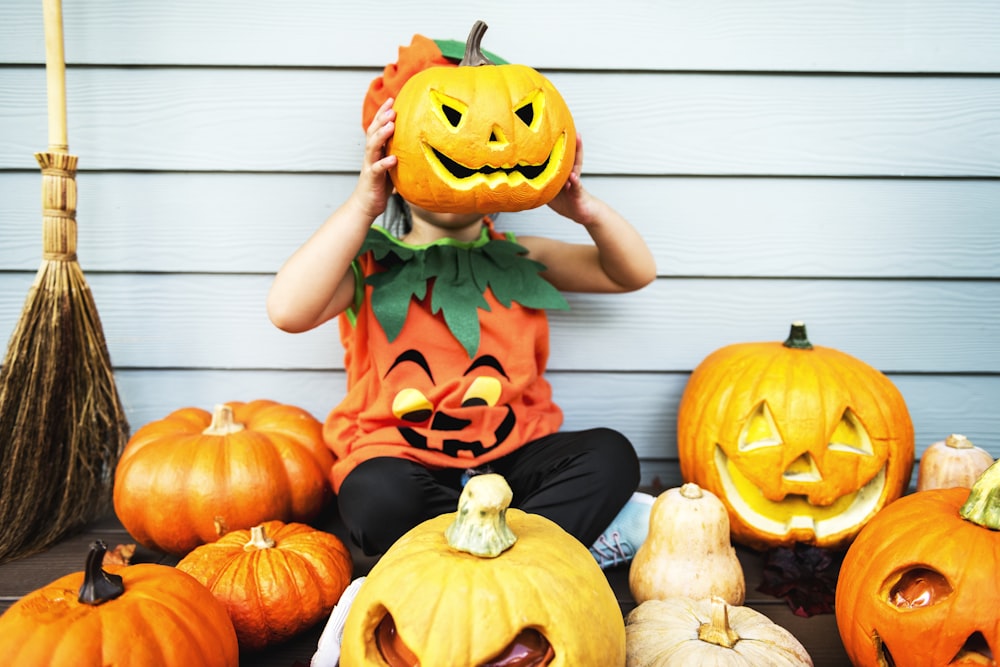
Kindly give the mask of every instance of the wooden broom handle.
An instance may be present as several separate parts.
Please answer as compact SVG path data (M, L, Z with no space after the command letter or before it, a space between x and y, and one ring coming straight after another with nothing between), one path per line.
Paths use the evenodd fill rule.
M43 14L46 50L46 71L48 110L48 135L50 152L68 153L65 66L62 7L61 0L43 0Z

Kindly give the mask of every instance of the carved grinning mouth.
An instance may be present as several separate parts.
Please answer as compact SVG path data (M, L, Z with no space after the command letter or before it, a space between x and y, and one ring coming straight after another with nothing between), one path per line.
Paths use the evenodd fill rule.
M440 178L451 182L453 187L460 189L472 188L479 184L484 183L493 188L504 185L513 187L519 184L540 181L545 185L549 182L553 174L559 170L566 153L566 135L562 134L557 138L553 147L544 161L537 163L519 163L512 165L486 164L475 168L461 163L428 144L422 144L426 158Z
M758 530L777 536L784 537L795 531L809 532L817 538L821 538L855 528L866 517L876 511L886 485L886 470L885 466L866 484L855 492L839 499L829 507L821 507L809 504L805 497L789 495L781 502L769 501L760 490L744 476L718 445L715 452L715 464L728 500L744 520Z
M975 665L992 666L996 665L993 654L983 635L977 631L971 635L948 665ZM896 661L880 636L877 631L873 631L872 638L880 665L885 665L889 667L895 667Z
M519 174L528 180L533 180L543 173L551 160L551 154L543 163L536 165L525 165L519 164L509 168L492 166L488 165L474 169L463 165L450 158L440 151L432 147L433 154L447 171L457 179L466 179L478 174L487 175L502 173L508 176Z

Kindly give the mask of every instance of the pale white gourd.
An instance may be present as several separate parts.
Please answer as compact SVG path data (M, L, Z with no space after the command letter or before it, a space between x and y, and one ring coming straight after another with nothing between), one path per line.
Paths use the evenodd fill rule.
M805 648L790 632L759 612L748 607L729 605L720 598L694 600L683 596L661 600L649 600L637 606L626 618L626 667L725 667L730 666L813 667L813 662Z
M986 451L974 445L968 438L960 434L951 434L945 440L934 443L927 448L921 457L918 470L917 490L959 487L969 488L994 461L993 457Z
M692 482L663 492L654 501L651 511L649 532L646 540L637 551L629 569L629 585L635 602L681 596L697 599L716 596L733 605L742 605L745 595L745 577L730 538L730 524L726 508L717 496Z

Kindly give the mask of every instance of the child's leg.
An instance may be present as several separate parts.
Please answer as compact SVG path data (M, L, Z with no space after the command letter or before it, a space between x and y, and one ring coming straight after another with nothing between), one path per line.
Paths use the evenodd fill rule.
M382 554L404 533L425 520L456 510L461 489L460 484L461 471L431 471L416 462L396 458L385 457L368 460L358 465L343 481L337 499L340 515L353 541L369 556Z
M516 452L494 463L493 470L505 476L514 493L512 506L549 518L589 547L599 537L629 500L639 484L639 461L631 444L622 434L610 429L599 428L575 432L560 432L527 444Z

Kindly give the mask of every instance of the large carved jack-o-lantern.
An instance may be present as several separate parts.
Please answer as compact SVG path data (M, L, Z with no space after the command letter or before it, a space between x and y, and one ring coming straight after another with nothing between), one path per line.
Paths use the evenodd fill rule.
M866 525L848 551L841 568L836 591L836 616L840 634L852 664L862 667L972 667L995 666L1000 655L1000 483L1000 464L994 464L972 487L922 490L902 498L883 510Z
M886 376L858 359L834 349L810 345L803 325L796 323L785 343L744 343L727 346L712 353L695 369L684 392L678 414L678 446L683 477L717 494L729 510L734 541L759 549L805 543L828 548L845 548L875 513L901 495L907 489L913 465L914 441L912 422L901 394Z
M552 667L577 667L581 665L625 667L625 630L621 609L606 578L587 548L547 518L510 508L511 490L499 474L472 476L462 493L458 512L440 516L420 524L397 541L370 571L350 606L343 634L341 664L356 666L442 665Z
M546 204L560 191L573 167L576 148L576 135L572 117L562 96L546 77L526 65L492 63L483 54L479 44L487 26L481 21L476 23L468 38L465 56L458 67L434 66L413 75L400 90L394 104L397 124L387 150L397 156L398 163L389 173L396 188L405 199L418 207L439 212L462 213L485 213L526 210Z

